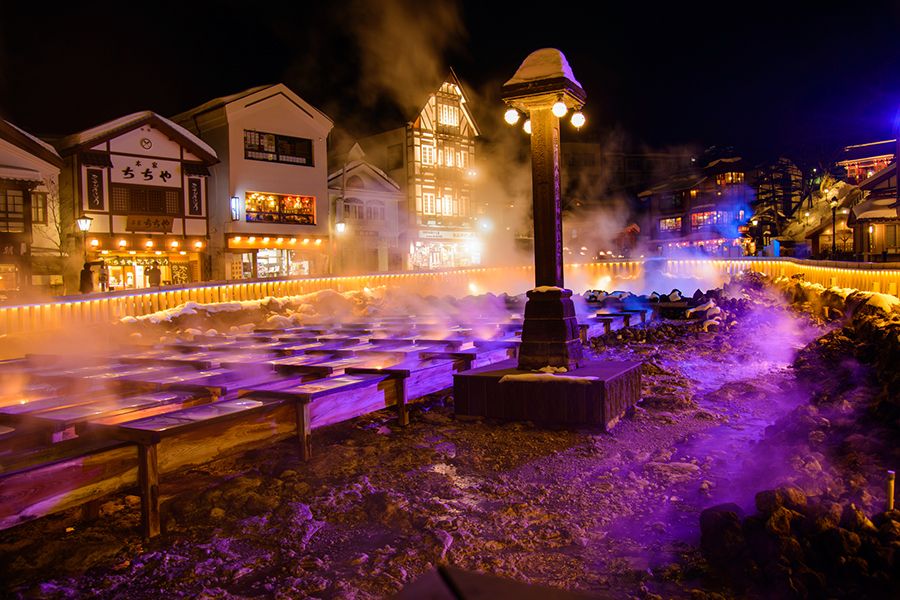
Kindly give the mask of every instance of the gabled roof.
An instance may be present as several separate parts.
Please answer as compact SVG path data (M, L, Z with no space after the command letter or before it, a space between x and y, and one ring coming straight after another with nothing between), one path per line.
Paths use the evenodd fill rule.
M342 167L328 175L328 186L333 190L332 183L339 185L342 176L345 170L348 175L358 169L364 169L370 171L372 175L381 180L390 187L399 191L400 187L394 180L383 171L364 159L364 153L358 144L354 144L347 154L347 161Z
M677 175L656 184L638 194L641 199L655 194L664 192L688 190L693 188L701 184L707 179L706 175L691 173Z
M321 111L304 100L286 85L281 83L263 85L250 88L234 94L213 99L198 106L173 116L172 119L177 122L185 122L205 113L213 111L242 100L260 92L269 91L274 95L281 93L289 97L287 98L312 117L324 119L328 124L330 129L334 121Z
M219 162L215 150L196 136L181 126L151 111L143 111L124 116L81 132L67 136L54 143L61 155L66 156L89 148L144 125L149 125L156 129L165 133L172 139L178 142L209 164Z
M54 148L49 144L26 132L8 121L0 120L0 139L3 139L21 149L57 167L62 167L63 162L60 156Z
M873 190L878 185L886 181L897 174L897 161L896 159L886 167L880 170L858 184L858 187L863 190Z
M454 70L450 68L449 74L436 84L436 87L431 91L423 104L421 104L419 110L411 121L414 121L424 110L433 95L438 92L441 86L445 83L450 83L456 86L459 90L462 100L460 104L465 116L471 125L473 129L475 136L480 136L480 130L471 112L468 108L468 98L457 75Z
M863 144L853 145L845 147L837 163L840 164L850 161L855 161L869 158L869 159L878 157L891 156L896 153L896 139L885 140Z

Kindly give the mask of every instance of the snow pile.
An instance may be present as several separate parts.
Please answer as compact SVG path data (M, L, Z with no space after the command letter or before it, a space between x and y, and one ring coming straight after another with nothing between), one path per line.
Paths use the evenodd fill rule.
M825 224L832 224L832 210L830 204L833 199L837 200L839 204L836 216L838 221L846 222L847 216L840 211L856 201L850 197L853 192L858 193L858 188L845 182L839 181L831 186L827 194L820 192L812 194L812 206L804 206L796 210L793 218L783 230L779 237L796 241L803 242L815 230ZM838 227L838 229L846 229L846 227ZM808 211L809 217L805 216Z
M567 367L554 367L549 365L536 370L536 372L540 372L549 374L560 373L567 373Z

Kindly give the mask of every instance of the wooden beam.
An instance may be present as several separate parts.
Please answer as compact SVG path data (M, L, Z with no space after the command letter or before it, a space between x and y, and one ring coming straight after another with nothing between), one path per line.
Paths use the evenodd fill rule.
M311 458L311 431L309 409L309 404L305 402L296 402L297 428L297 434L300 447L300 459L307 463Z
M139 461L138 468L141 497L141 520L144 537L148 539L158 536L160 532L159 476L156 444L140 444L138 448Z

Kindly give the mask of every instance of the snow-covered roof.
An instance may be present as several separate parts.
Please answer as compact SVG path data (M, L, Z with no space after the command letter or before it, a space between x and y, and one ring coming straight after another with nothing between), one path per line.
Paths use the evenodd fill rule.
M896 139L892 139L862 144L848 146L843 149L843 153L839 160L836 164L840 165L849 162L853 162L865 159L871 159L894 155L896 151Z
M57 141L56 146L62 153L90 147L148 123L159 129L168 133L201 156L212 162L218 162L217 154L214 149L185 128L162 116L150 111L142 111L127 115L99 125L84 131L67 136Z
M22 149L56 166L61 166L62 162L61 158L55 148L46 142L27 132L10 122L5 120L0 120L0 137Z
M293 102L300 105L301 109L310 113L314 120L318 117L328 122L329 130L333 125L333 120L320 110L304 100L290 88L281 82L253 87L231 95L215 98L196 107L178 114L172 117L176 122L185 122L198 115L221 108L227 105L241 100L262 91L279 88L282 93L289 94Z
M574 75L571 68L562 52L553 48L543 48L535 51L528 55L519 67L513 77L503 85L508 86L563 77L581 87Z
M853 216L856 221L863 220L897 219L900 215L894 205L897 199L890 197L885 198L871 198L864 201L851 209Z
M173 120L180 122L190 118L195 115L215 109L255 93L273 86L275 84L266 84L247 89L234 94L218 97L208 101L198 106L178 114L172 117Z
M339 183L341 176L346 168L348 175L354 170L358 168L364 168L372 171L375 176L380 178L388 185L394 189L399 190L400 186L389 176L383 171L367 161L359 159L350 161L339 169L330 174L328 178L329 187L331 187L332 182Z
M39 172L35 170L18 167L0 165L0 179L23 181L43 182L43 178Z

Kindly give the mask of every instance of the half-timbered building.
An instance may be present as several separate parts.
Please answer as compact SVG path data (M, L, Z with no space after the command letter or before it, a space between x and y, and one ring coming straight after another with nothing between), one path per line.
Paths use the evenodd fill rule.
M482 244L474 227L481 211L473 204L472 191L476 169L475 141L480 134L469 107L466 95L457 76L452 72L429 97L417 115L405 126L360 140L360 145L372 161L402 186L406 201L400 216L401 236L405 266L410 269L430 269L467 266L481 264Z

